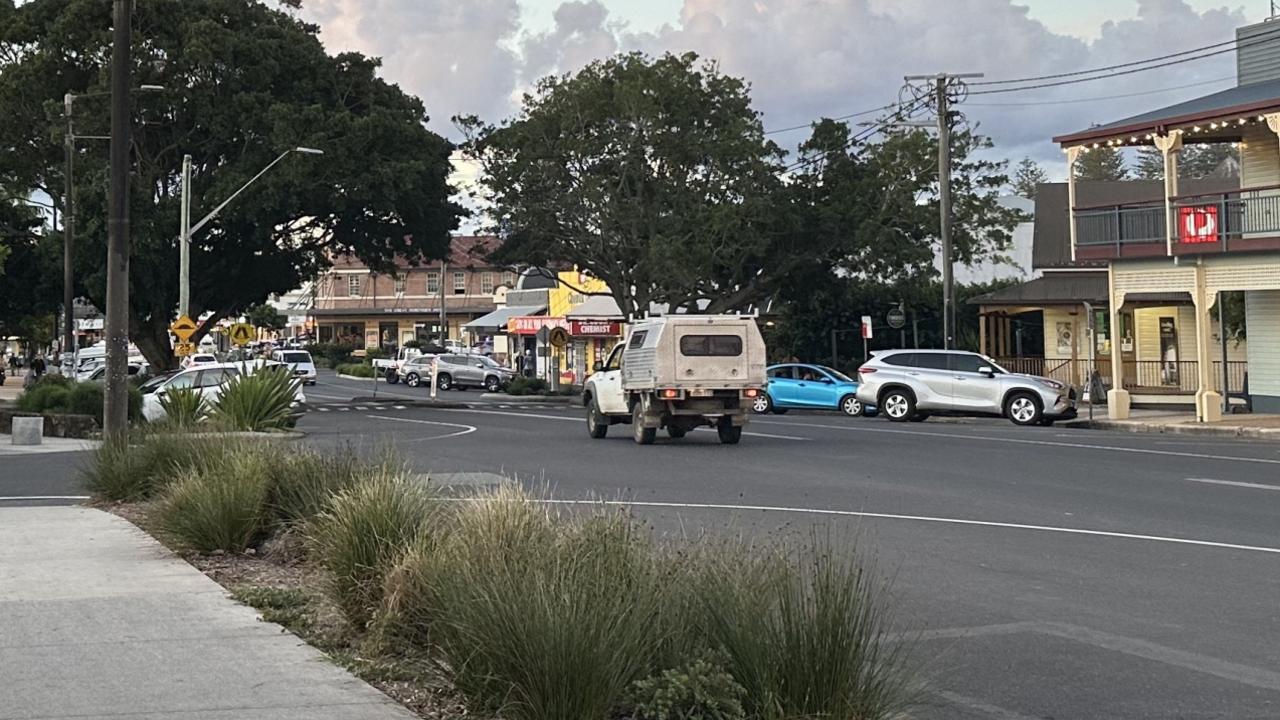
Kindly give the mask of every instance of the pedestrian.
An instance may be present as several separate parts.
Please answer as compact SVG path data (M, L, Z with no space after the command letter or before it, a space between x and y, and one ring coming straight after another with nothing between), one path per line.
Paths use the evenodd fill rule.
M34 376L37 380L44 375L46 368L46 364L42 356L38 355L31 361L30 374Z

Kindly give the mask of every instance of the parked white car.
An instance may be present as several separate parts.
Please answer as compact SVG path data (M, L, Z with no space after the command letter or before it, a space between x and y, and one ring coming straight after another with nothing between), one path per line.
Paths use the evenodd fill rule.
M290 366L295 376L307 385L315 386L317 380L317 370L312 357L308 351L302 350L275 350L271 356L271 360Z
M197 390L206 402L213 403L219 398L229 382L243 372L252 374L266 367L279 367L279 363L258 361L245 363L220 363L187 368L174 373L159 375L139 386L143 396L142 412L145 419L152 422L164 419L166 415L161 399L169 392L182 389ZM295 399L291 406L296 418L305 411L306 398L299 381L295 387Z
M220 362L214 353L202 353L194 353L183 360L182 365L185 368L217 364Z

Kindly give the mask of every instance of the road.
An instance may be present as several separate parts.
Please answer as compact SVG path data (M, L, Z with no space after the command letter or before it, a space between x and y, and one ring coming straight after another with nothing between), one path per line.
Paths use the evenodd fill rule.
M916 715L927 718L1276 718L1280 710L1280 444L1220 439L1135 435L1052 428L1019 428L997 420L935 421L906 425L829 414L797 413L755 419L739 446L721 446L712 431L644 447L633 444L627 426L617 426L605 440L590 440L579 408L484 399L477 392L446 394L474 405L464 410L427 409L400 401L425 397L426 391L380 384L388 403L350 402L353 397L370 395L370 386L326 375L307 394L319 407L300 424L319 445L351 443L371 449L393 445L418 472L482 483L509 476L566 500L624 500L661 530L687 529L808 535L815 527L859 548L891 579L903 629L921 632L921 656L929 658L930 700Z

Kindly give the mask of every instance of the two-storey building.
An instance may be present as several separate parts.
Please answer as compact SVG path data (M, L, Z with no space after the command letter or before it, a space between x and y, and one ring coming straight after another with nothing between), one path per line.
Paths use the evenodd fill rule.
M345 256L336 259L331 269L316 281L314 305L309 312L315 324L315 338L320 342L346 342L367 348L391 348L415 340L424 343L463 340L462 325L495 310L495 295L515 285L516 274L487 260L487 255L498 246L498 239L488 236L457 236L452 239L450 255L446 260L413 265L405 260L397 260L395 273L375 273L355 257Z
M1221 399L1212 379L1215 350L1212 319L1227 292L1244 294L1250 395L1255 411L1280 412L1280 34L1273 20L1237 30L1237 87L1055 138L1064 149L1068 165L1069 223L1071 259L1104 261L1108 269L1107 302L1110 328L1123 328L1122 319L1133 300L1154 294L1176 294L1188 300L1191 310L1178 332L1190 335L1194 356L1197 418L1209 422L1220 417ZM1154 146L1163 154L1165 171L1161 191L1140 199L1120 198L1084 205L1077 194L1074 167L1083 154L1102 147ZM1220 192L1189 191L1178 183L1178 158L1184 146L1202 143L1233 143L1239 147L1242 168L1238 187ZM1131 398L1124 387L1122 363L1113 363L1107 411L1114 418L1127 417Z

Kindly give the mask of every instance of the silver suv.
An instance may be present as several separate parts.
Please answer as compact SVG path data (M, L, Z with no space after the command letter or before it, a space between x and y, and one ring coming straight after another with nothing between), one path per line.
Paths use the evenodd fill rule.
M429 383L432 361L437 357L439 362L437 385L440 390L463 389L470 387L482 388L490 392L497 392L511 380L515 373L486 356L476 355L442 354L438 355L420 355L403 364L399 373L404 382L412 388Z
M1019 425L1051 425L1055 420L1075 418L1076 414L1076 391L1071 386L1050 378L1011 373L983 355L963 351L896 350L878 352L857 370L860 382L856 398L865 406L875 406L891 420L896 422L925 420L933 413L1002 416Z

